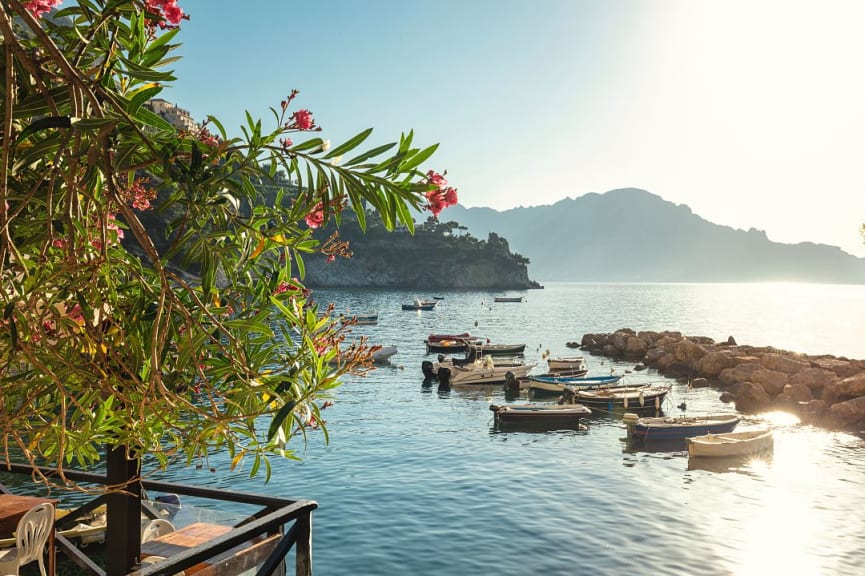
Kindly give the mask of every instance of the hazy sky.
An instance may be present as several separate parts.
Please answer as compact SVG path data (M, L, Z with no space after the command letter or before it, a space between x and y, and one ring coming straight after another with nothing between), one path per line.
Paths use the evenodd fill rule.
M553 203L560 199L625 187L641 187L674 203L687 205L706 220L736 228L765 230L772 241L791 243L806 241L833 245L865 257L860 229L865 217L865 0L381 0L179 0L192 19L182 25L178 80L163 96L190 110L197 120L213 113L230 128L241 125L245 109L269 123L270 111L294 87L301 91L295 107L309 108L334 144L368 127L376 128L370 142L377 144L397 139L401 131L414 130L418 144L441 143L429 167L447 171L463 205L505 208Z

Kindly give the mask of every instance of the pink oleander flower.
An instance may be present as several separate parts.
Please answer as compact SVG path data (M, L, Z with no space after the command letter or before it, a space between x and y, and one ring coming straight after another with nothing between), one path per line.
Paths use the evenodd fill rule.
M291 115L294 122L294 126L300 130L310 130L316 125L310 111L306 109L299 109Z
M443 174L440 174L430 169L427 173L427 183L434 186L442 188L447 185L447 181Z
M321 201L305 216L306 224L312 229L319 228L324 222L325 216L324 207Z
M66 240L61 238L57 238L52 241L52 246L53 246L57 248L61 248L61 249L66 247Z
M335 255L333 254L329 254L326 260L327 263L331 263L335 261Z
M293 141L289 138L282 138L281 140L280 138L280 143L283 148L283 149L287 149L291 147L293 145Z
M428 201L426 208L436 216L444 209L457 203L458 199L456 188L449 187L444 189L426 191L425 196Z
M24 6L34 17L39 18L46 13L50 12L54 8L62 2L62 0L30 0L22 3Z
M189 18L177 4L177 0L145 0L145 7L146 11L157 16L157 21L148 21L148 25L152 27L158 25L161 29L171 28L175 28L180 24L181 20Z

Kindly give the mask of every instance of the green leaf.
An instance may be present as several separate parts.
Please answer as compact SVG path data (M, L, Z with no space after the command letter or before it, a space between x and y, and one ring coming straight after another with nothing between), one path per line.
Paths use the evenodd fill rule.
M379 155L394 147L397 143L391 143L379 146L360 155L353 158L345 163L344 165L350 167L363 162L369 159Z
M297 404L295 400L290 400L283 405L275 416L270 425L267 438L270 442L276 437L279 429L291 413L293 409Z
M354 149L367 139L374 129L369 128L355 136L346 142L330 150L329 153L324 156L325 159L328 159L340 156Z
M431 157L438 147L438 144L434 144L406 159L399 167L402 172L409 172Z
M135 92L127 105L127 112L133 114L146 102L162 91L162 86L152 86L150 87L146 87Z

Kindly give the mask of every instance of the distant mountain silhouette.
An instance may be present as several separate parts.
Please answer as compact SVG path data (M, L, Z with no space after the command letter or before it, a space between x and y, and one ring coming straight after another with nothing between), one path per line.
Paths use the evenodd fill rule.
M769 241L765 232L753 229L744 231L712 223L694 214L688 206L674 204L644 190L627 187L602 194L592 193L574 199L568 198L551 205L516 208L500 212L489 208L466 208L460 205L449 208L439 217L443 221L455 220L477 237L485 237L492 231L508 239L512 250L530 259L529 274L540 281L705 282L799 281L829 283L865 283L865 259L853 256L836 247L811 243L783 244Z

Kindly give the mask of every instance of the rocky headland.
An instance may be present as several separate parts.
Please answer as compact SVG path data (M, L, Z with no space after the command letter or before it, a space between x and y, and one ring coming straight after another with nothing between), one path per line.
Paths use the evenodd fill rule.
M735 404L736 409L744 413L753 413L776 409L793 412L804 422L830 428L853 431L865 430L865 361L827 355L814 356L767 347L739 345L732 336L722 343L705 336L687 336L675 331L635 331L626 327L611 333L583 335L579 347L591 354L634 361L636 370L652 368L667 377L690 380L692 387L714 387L719 390L721 401Z

